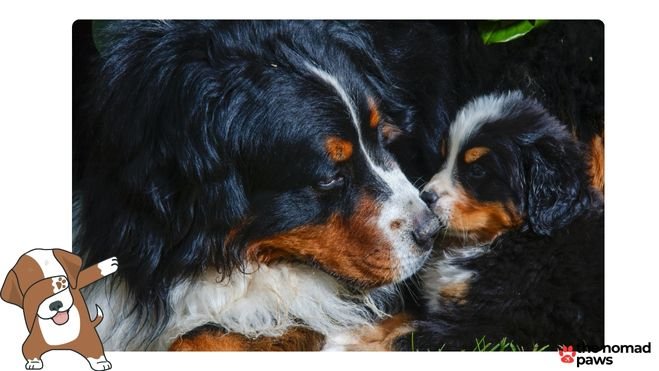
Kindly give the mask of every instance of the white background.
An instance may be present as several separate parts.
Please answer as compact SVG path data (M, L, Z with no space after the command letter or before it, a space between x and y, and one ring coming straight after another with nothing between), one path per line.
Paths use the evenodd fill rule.
M99 5L86 1L3 1L0 7L0 179L0 276L4 276L22 253L34 248L71 248L71 154L72 24L75 19L140 18L459 18L494 19L520 18L537 19L572 18L602 19L605 23L606 67L606 342L612 344L655 342L655 354L614 357L613 369L657 369L657 271L657 177L658 127L657 60L657 12L650 9L650 0L639 6L630 1L619 2L616 8L600 2L554 1L529 8L529 1L482 1L470 3L438 0L387 2L379 1L359 6L356 1L319 0L295 3L291 1L271 1L258 4L243 0L203 2L199 1L158 1L149 4L116 0ZM563 369L576 366L560 364L557 353L530 354L494 353L425 353L403 354L365 353L354 354L158 353L137 353L115 352L107 355L116 370L155 369L263 369L308 370L322 367L360 369L444 370L461 367L484 369ZM0 368L4 370L23 370L21 345L27 335L21 309L0 301ZM83 358L69 352L52 352L44 356L45 370L87 370L88 366Z

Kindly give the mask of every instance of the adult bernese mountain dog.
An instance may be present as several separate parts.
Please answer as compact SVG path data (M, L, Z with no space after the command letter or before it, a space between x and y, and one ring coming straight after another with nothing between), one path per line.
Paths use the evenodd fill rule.
M104 26L97 36L101 48L97 68L91 71L87 108L76 124L75 249L88 262L116 256L123 264L113 279L86 292L89 303L97 303L106 310L106 319L98 329L107 350L170 349L225 350L250 349L321 349L327 338L349 327L367 324L383 316L398 299L397 284L417 272L428 256L441 225L385 148L415 116L374 49L369 33L353 22L116 21Z
M424 312L420 320L413 323L413 332L399 337L394 344L395 348L406 350L472 350L480 339L495 343L504 338L525 349L547 345L552 349L559 345L602 347L604 340L604 219L601 193L593 188L587 170L588 160L582 146L555 117L536 101L515 91L478 97L461 109L440 146L440 151L445 159L440 170L423 189L422 196L446 228L444 235L438 238L435 254L421 274Z

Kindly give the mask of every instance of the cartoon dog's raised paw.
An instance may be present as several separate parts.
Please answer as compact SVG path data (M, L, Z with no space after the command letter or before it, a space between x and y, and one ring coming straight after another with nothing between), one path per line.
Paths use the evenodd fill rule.
M97 359L93 358L87 358L91 368L98 371L107 370L111 369L112 366L110 362L103 356L101 356L101 357Z
M118 267L118 261L116 257L112 257L112 258L107 259L99 263L98 264L99 269L101 270L101 275L105 276L109 275L117 271Z
M25 366L26 369L29 370L38 370L43 368L43 364L41 360L39 359L30 359L32 360L28 360Z

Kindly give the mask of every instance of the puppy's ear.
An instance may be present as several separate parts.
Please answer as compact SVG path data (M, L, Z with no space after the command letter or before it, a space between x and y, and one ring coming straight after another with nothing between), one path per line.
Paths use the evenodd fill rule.
M20 290L17 277L14 271L10 270L5 280L0 293L0 297L5 301L9 303L14 304L22 308L23 300L23 295Z
M590 194L585 176L586 172L584 162L584 158L576 142L560 131L555 137L551 135L540 138L532 145L526 148L525 152L527 189L527 210L530 227L534 232L543 235L550 235L554 230L559 229L567 225L587 207L590 202Z
M54 249L53 253L56 258L62 266L67 274L67 278L73 288L77 287L77 281L78 275L81 269L82 262L80 257L70 252L60 249Z

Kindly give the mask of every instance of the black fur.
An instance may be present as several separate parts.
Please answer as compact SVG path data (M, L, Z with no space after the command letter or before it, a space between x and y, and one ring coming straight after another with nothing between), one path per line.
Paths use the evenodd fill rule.
M375 21L366 23L373 36L376 49L390 70L397 87L402 88L402 97L414 107L414 118L401 123L405 134L390 146L407 177L416 183L420 180L428 180L437 169L440 158L438 143L459 107L478 91L482 91L478 86L472 91L472 83L463 67L464 63L471 63L468 55L460 53L463 36L472 32L460 21Z
M413 343L416 350L472 350L479 339L497 342L505 338L526 349L548 345L551 351L558 345L576 345L601 346L604 341L604 216L601 196L591 189L585 169L585 158L580 145L557 120L547 113L537 102L527 99L512 99L502 106L505 116L484 124L465 145L464 149L485 145L492 150L474 163L458 165L456 178L477 201L513 201L523 221L520 226L497 237L482 254L454 261L453 266L475 272L475 277L468 281L468 294L460 300L440 298L438 311L428 308L415 325L414 340L407 334L396 341L397 349L410 350ZM440 291L435 282L423 282L425 295L434 295ZM470 167L480 167L478 178L470 177ZM439 250L445 245L441 239L437 243ZM446 259L440 251L436 259ZM459 249L454 244L446 248Z
M476 59L478 71L487 71L488 77L483 84L481 93L496 90L520 90L527 96L538 100L552 115L569 128L570 132L581 141L588 143L594 135L602 135L604 130L604 24L597 20L565 20L552 21L521 38L510 42L490 45L482 49L473 46L469 47L481 55ZM480 40L472 40L471 44L477 44Z
M475 271L478 275L470 285L466 303L461 305L453 302L444 302L441 312L429 315L414 323L415 331L396 340L395 347L400 350L474 350L478 340L485 338L486 342L496 343L504 338L530 351L536 344L541 347L548 346L547 350L554 351L558 345L587 345L591 347L601 346L604 342L604 220L602 210L593 210L582 214L566 227L549 236L540 236L531 232L514 231L501 237L494 242L489 253L471 260L462 261L462 266Z
M519 39L500 44L484 45L479 34L479 21L387 21L367 22L370 31L374 36L376 49L383 57L388 68L393 71L398 86L405 90L405 96L415 107L415 118L406 129L410 134L394 144L392 148L408 177L413 180L420 179L427 181L438 171L442 161L438 145L455 113L473 97L494 91L519 90L538 101L576 136L583 142L588 143L594 135L602 135L604 127L604 27L601 21L580 20L576 21L552 21Z

